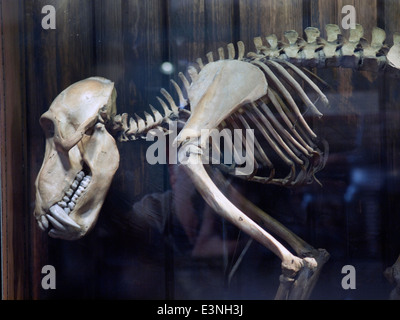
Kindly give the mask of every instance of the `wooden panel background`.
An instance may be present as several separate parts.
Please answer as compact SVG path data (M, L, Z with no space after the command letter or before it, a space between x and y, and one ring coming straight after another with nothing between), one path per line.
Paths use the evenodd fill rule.
M34 180L41 165L44 148L44 138L38 124L38 119L58 93L72 83L93 75L100 75L114 80L118 93L117 101L119 112L142 113L149 103L156 104L155 97L163 86L169 88L169 76L159 73L161 62L170 61L176 68L173 78L191 62L227 43L241 40L252 49L252 37L274 33L282 37L284 30L295 29L299 31L310 25L320 28L324 37L325 33L323 26L328 23L340 24L342 18L341 9L346 4L355 5L357 13L357 22L363 24L368 39L372 28L377 25L387 30L389 45L394 31L400 31L400 3L395 0L292 0L288 1L274 0L99 0L89 1L57 0L15 1L0 1L1 55L0 99L1 149L2 273L3 299L15 299L52 297L53 292L46 292L40 288L41 268L44 264L64 261L65 267L81 271L71 281L71 290L86 298L95 297L98 289L96 278L101 274L99 256L105 260L111 249L101 240L102 220L93 234L75 243L52 240L38 230L33 220L34 194ZM138 200L148 193L165 191L169 184L166 167L152 167L145 162L146 143L141 142L134 144L120 144L121 166L113 182L108 209L121 199ZM378 147L381 153L380 165L391 172L399 169L398 125L400 120L398 110L398 90L390 79L384 79L384 83L370 90L379 90L383 127ZM391 243L382 249L382 259L389 265L398 249L399 217L392 214L398 207L395 180L384 192L383 228L388 230L384 236L386 242ZM173 257L166 247L164 257L166 274L162 284L156 293L156 297L173 297ZM341 97L351 97L355 82L352 71L340 71L333 75ZM57 30L44 30L41 26L41 10L44 5L54 5L57 13ZM316 241L318 232L310 232ZM123 290L114 295L124 297ZM350 124L352 118L350 114L346 119ZM69 253L76 261L67 259ZM347 108L346 104L341 106L341 111ZM153 276L150 269L146 276ZM60 298L69 294L59 293Z

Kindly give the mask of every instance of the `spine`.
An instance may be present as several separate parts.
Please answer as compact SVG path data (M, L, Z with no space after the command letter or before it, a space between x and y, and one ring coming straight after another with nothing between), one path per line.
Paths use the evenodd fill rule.
M320 68L335 67L340 67L377 72L381 71L389 67L400 68L387 57L394 56L388 53L393 52L400 46L400 35L395 33L394 40L394 44L391 49L384 43L386 39L386 31L376 27L372 30L372 38L370 44L364 37L364 31L362 25L356 25L356 29L350 29L350 35L348 40L341 33L339 26L331 24L325 26L327 39L320 38L320 32L317 28L311 27L305 29L306 40L301 38L296 31L287 31L284 35L288 42L286 43L279 42L275 35L266 36L264 40L260 37L254 38L254 43L256 48L256 52L251 52L246 55L251 60L282 60L290 62L299 67L316 67Z
M275 61L281 64L285 64L303 78L307 78L298 67L314 67L321 68L338 67L351 68L356 70L378 72L384 71L395 77L400 77L400 33L395 33L393 37L393 45L390 49L385 43L387 33L376 26L372 31L372 38L370 43L364 37L364 28L357 24L355 29L350 29L350 34L348 40L343 36L338 25L330 24L325 26L327 38L323 39L320 35L320 30L312 26L305 29L306 39L300 38L298 32L291 30L284 33L287 42L280 42L274 33L264 38L258 37L254 38L254 42L256 51L245 53L245 46L240 40L237 44L237 51L232 43L227 45L227 56L224 48L218 48L216 60L235 59L255 64L262 63L264 68ZM186 70L191 80L190 82L183 73L179 73L179 77L183 85L181 88L175 81L171 81L179 101L177 105L169 93L164 89L160 91L164 99L156 97L163 110L164 116L150 104L150 113L145 113L145 120L135 114L135 118L128 118L128 114L117 115L109 122L111 131L119 134L119 141L130 141L145 137L150 130L156 128L164 131L167 136L170 132L166 127L173 120L184 123L180 118L187 118L191 112L186 108L189 104L189 97L183 93L182 89L187 92L192 82L196 80L199 72L203 69L205 65L215 61L213 53L209 51L206 55L206 64L199 58ZM326 100L324 95L317 90L319 96Z

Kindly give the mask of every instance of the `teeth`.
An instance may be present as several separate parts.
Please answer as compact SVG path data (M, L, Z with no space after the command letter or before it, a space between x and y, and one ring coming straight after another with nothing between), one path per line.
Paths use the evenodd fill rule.
M49 209L50 213L54 216L56 216L61 212L59 211L63 211L63 209L58 205L54 205Z
M47 219L49 220L56 229L63 231L67 231L67 230L64 225L63 225L55 219L50 215L46 214Z
M47 229L49 227L49 223L47 219L43 214L41 217L41 222L43 226Z
M72 189L74 190L78 187L79 183L79 181L75 180L74 180L71 186Z
M66 193L66 197L70 198L73 194L74 193L73 189L70 188ZM69 200L65 202L67 202L70 200L68 199Z
M80 185L84 187L85 188L86 188L88 184L89 184L91 180L91 176L87 175L89 176L85 176L85 177L81 183Z
M76 179L79 181L80 181L84 178L85 174L83 171L80 171L77 175Z
M88 180L84 181L86 180L82 181L80 185L81 186L83 187L86 188L90 181L86 181Z
M48 215L46 215L48 219L52 222L52 223L57 229L57 224L53 224L53 220L55 220L65 228L61 223L63 223L66 225L77 228L81 227L71 218L68 215L60 206L56 205L55 205L50 208L50 212L52 216ZM70 201L69 205L72 203ZM51 217L52 219L48 218Z
M76 176L75 180L72 183L70 187L66 192L63 198L57 204L50 208L50 211L54 217L56 211L60 212L61 209L68 218L68 215L74 208L78 199L83 193L86 188L89 184L92 177L89 175L85 175L84 171L80 171ZM47 221L39 221L40 225L47 228L49 224L45 216L41 217ZM75 223L71 218L70 220Z
M63 208L67 207L67 202L63 201L59 201L61 202L57 202L59 203L57 204Z

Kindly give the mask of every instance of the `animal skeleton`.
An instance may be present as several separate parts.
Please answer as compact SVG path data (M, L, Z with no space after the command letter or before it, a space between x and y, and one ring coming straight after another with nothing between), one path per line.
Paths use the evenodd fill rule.
M316 250L247 200L229 185L220 173L214 173L214 182L202 163L209 136L200 135L201 129L231 128L254 129L257 133L254 138L255 153L246 155L256 163L254 172L241 178L262 183L291 186L312 182L316 172L324 167L327 155L326 144L320 142L302 114L306 112L318 117L322 116L302 86L301 81L323 104L329 104L326 96L300 67L347 67L357 69L389 72L400 69L400 34L395 34L393 47L389 49L384 43L386 35L383 30L374 27L370 45L363 37L363 28L359 25L351 31L349 39L343 38L337 25L326 25L327 39L321 39L319 29L306 28L306 40L301 39L296 31L285 32L287 43L280 43L275 35L254 39L256 50L245 55L244 43L237 42L237 51L232 43L227 46L227 59L223 47L218 50L218 60L214 61L213 53L207 54L207 63L197 59L198 68L188 67L190 82L183 73L179 74L184 89L171 79L179 103L166 90L161 89L162 98L157 98L165 114L150 105L151 114L145 112L145 117L128 118L128 114L116 115L116 92L112 82L104 78L94 77L75 83L62 92L42 116L40 122L46 134L46 151L43 164L36 181L36 205L34 214L40 229L49 231L49 236L70 240L81 238L93 227L119 162L119 156L115 141L108 131L119 132L119 140L123 142L142 138L158 129L168 135L171 121L189 116L174 143L179 149L179 158L192 181L209 206L222 216L275 253L282 260L282 273L276 299L303 299L308 298L329 255L325 250ZM399 260L386 274L400 285L398 277ZM271 234L286 241L295 250L295 256ZM236 196L231 201L221 191L223 186Z

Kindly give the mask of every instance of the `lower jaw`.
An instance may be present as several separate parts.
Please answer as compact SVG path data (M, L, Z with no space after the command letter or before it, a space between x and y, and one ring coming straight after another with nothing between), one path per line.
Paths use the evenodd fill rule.
M74 180L69 188L65 193L60 201L51 207L58 206L64 210L66 214L70 214L76 206L76 204L79 200L85 193L92 179L90 171L88 169L84 169L79 171Z
M40 219L41 225L45 227L46 230L49 226L50 221L53 225L58 223L51 217L59 217L58 221L62 220L64 221L66 220L60 217L67 215L71 215L76 209L76 205L79 200L87 191L89 187L91 179L91 174L89 169L83 169L79 171L74 180L71 184L69 188L58 202L53 204ZM68 218L67 221L71 221Z

